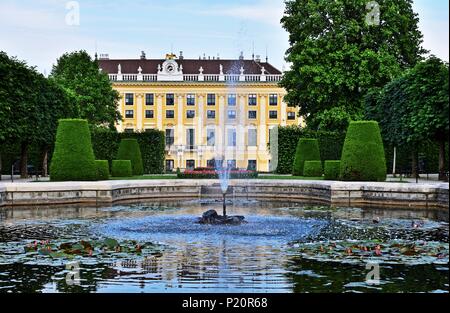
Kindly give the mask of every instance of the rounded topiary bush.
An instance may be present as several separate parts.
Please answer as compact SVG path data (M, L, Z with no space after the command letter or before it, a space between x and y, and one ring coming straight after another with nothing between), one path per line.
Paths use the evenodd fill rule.
M386 166L383 142L377 121L358 121L356 122L351 122L349 126L343 148L340 170L340 179L347 181L385 181L386 177Z
M143 175L144 172L141 151L137 139L122 139L119 147L116 159L119 160L130 160L132 167L132 174L138 176Z
M316 139L304 138L300 138L297 145L296 154L294 160L293 166L293 170L292 174L295 176L304 176L304 161L321 161L318 140Z
M340 175L340 167L341 161L337 160L326 160L324 166L324 171L325 179L328 180L338 180Z
M132 164L130 160L113 160L112 163L112 176L115 177L128 177L132 176Z
M304 171L303 175L306 177L322 177L323 173L322 162L320 161L305 161L304 164Z
M52 181L92 181L97 180L97 171L95 163L95 159L92 147L90 133L87 121L79 119L63 119L59 121L56 137L55 147L50 167L50 177Z
M100 180L108 180L110 175L109 170L109 164L107 160L96 160L95 162L97 170L97 179Z

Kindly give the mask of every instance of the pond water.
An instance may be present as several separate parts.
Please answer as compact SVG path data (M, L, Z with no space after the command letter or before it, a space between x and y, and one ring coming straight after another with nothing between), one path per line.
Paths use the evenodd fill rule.
M237 292L449 292L448 239L448 212L396 209L330 208L297 203L238 200L228 203L229 214L245 215L248 223L238 226L214 226L197 224L196 220L205 211L212 208L221 213L221 203L206 199L171 202L120 205L102 208L51 208L2 210L0 217L0 292ZM68 243L75 244L81 242L87 250L82 253L69 254L43 251L40 247L51 246L54 250ZM105 244L120 245L114 252L106 252ZM88 249L84 242L90 242Z

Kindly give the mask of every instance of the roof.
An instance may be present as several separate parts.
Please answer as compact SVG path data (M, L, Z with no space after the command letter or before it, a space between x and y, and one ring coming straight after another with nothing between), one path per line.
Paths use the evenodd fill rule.
M265 70L265 74L282 74L280 71L270 64L266 62L258 62L254 60L246 60L206 59L177 59L175 60L178 64L183 66L183 74L198 74L201 66L203 69L203 74L220 74L220 65L223 65L223 74L240 74L241 65L244 69L244 74L261 74L261 69L263 66ZM158 70L158 65L161 65L167 60L163 59L101 59L98 61L100 69L109 74L116 74L120 63L122 73L127 74L131 74L138 73L138 69L140 66L142 70L142 74L157 74Z

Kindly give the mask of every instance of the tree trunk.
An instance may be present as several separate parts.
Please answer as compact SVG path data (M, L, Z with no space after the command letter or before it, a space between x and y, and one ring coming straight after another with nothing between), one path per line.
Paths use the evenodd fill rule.
M47 177L48 175L48 149L46 146L44 149L44 152L42 164L42 177Z
M412 178L416 178L418 175L418 154L416 150L417 149L413 149L411 157L412 157L412 161L411 165L412 169L411 174L412 172Z
M21 147L21 151L20 168L21 178L28 178L28 172L27 168L28 162L28 143L24 142L22 142Z
M448 178L446 174L445 173L445 166L446 162L445 157L445 140L441 139L440 141L439 139L439 180L446 181L448 181Z

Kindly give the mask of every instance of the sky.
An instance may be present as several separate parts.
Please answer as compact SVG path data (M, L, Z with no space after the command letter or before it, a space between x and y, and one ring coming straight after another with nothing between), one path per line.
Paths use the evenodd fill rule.
M185 58L197 58L204 55L213 57L219 55L224 59L236 59L243 50L245 58L251 58L253 50L264 59L267 51L269 62L281 70L285 66L284 55L288 45L288 35L279 24L284 10L283 0L191 0L187 1L175 0L84 0L74 1L52 0L0 0L0 49L36 67L40 72L48 74L56 61L64 52L84 49L92 55L96 52L109 54L110 58L139 58L141 51L145 51L148 58L164 58L165 54L173 51L176 55L182 50ZM424 36L424 47L433 54L447 61L449 60L449 0L414 0L414 11L419 14L420 22L419 26ZM79 15L75 14L79 6Z

